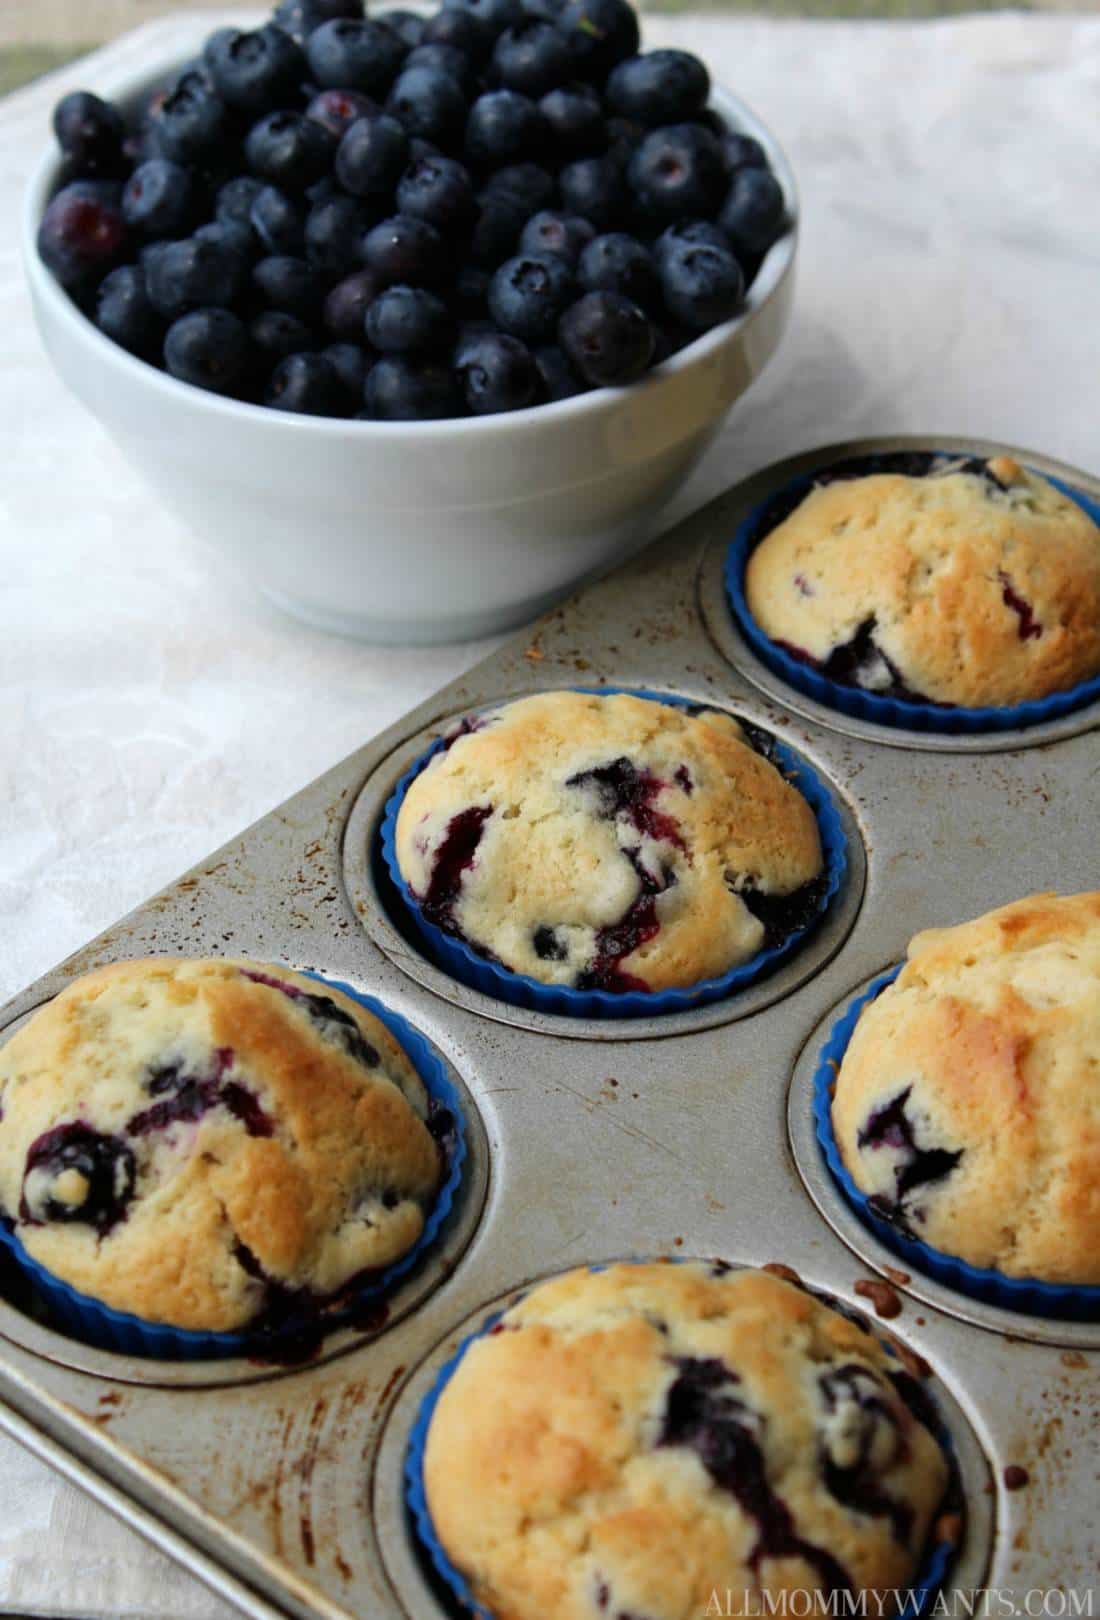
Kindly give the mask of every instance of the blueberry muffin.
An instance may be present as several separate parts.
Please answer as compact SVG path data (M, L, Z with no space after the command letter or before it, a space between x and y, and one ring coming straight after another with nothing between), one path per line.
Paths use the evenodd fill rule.
M1061 1284L1100 1285L1100 891L1070 896L1036 894L957 926L921 932L910 943L907 962L896 980L862 1011L837 1076L831 1113L835 1136L845 1166L874 1209L908 1234L980 1268Z
M427 1435L423 1472L428 1506L438 1541L488 1612L505 1620L692 1620L714 1610L714 1591L745 1613L757 1612L761 1594L808 1590L879 1594L889 1615L891 1588L908 1586L917 1572L950 1475L943 1451L920 1417L924 1396L877 1341L855 1323L777 1276L715 1264L655 1262L573 1272L535 1288L470 1346L441 1395Z
M430 1128L432 1102L403 1049L375 1017L343 993L286 969L239 961L165 958L121 962L80 977L34 1015L0 1050L0 1208L30 1255L58 1278L107 1306L189 1330L237 1330L258 1322L276 1304L321 1302L361 1274L393 1264L417 1242L442 1177L442 1152Z
M1006 456L983 461L909 454L875 458L869 473L856 462L818 475L813 489L779 520L751 551L744 579L748 608L761 629L786 652L836 682L905 701L974 707L1014 705L1067 690L1100 672L1100 530L1080 506Z
M823 860L817 825L809 804L754 746L735 719L711 710L690 711L625 694L597 695L559 691L514 701L467 724L410 784L396 823L396 850L400 871L426 919L505 967L547 984L614 991L667 989L721 975L809 921L821 899Z

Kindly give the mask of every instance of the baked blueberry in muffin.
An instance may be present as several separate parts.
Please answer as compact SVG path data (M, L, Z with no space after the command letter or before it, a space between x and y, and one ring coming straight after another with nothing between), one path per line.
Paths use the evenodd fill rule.
M922 1420L924 1397L885 1349L858 1324L770 1273L700 1263L653 1262L574 1271L534 1288L468 1348L438 1399L425 1442L424 1479L432 1525L444 1552L491 1614L517 1620L684 1620L706 1613L714 1591L756 1613L763 1595L794 1590L876 1595L891 1614L891 1588L908 1586L923 1564L929 1533L948 1485L949 1468L939 1444Z
M1100 530L1081 506L1007 456L987 460L910 452L856 460L816 474L811 491L778 497L762 514L744 580L747 605L757 624L780 648L835 682L904 701L970 707L1003 707L1065 691L1100 672Z
M360 1277L396 1262L417 1243L444 1172L436 1106L403 1049L378 1019L340 991L286 969L243 961L165 958L121 962L81 977L40 1010L0 1050L0 1209L32 1258L61 1280L108 1306L180 1328L223 1331L261 1324L275 1312L307 1314Z
M837 1075L832 1106L833 1131L845 1166L874 1209L907 1234L978 1267L1054 1283L1100 1285L1100 891L1069 896L1040 893L959 925L920 933L910 943L907 962L896 980L862 1011Z
M556 691L512 702L467 724L415 779L405 794L395 829L400 871L427 920L503 966L547 984L618 992L686 986L722 974L808 923L822 898L823 857L812 808L731 717L712 710L690 711L630 695Z

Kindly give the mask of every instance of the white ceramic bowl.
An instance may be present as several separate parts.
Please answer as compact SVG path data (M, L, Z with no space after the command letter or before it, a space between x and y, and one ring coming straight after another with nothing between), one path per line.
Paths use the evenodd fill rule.
M760 139L787 197L792 229L772 248L753 285L743 313L701 337L639 383L505 415L421 423L381 423L316 419L229 401L172 379L114 345L78 310L37 257L37 225L58 178L57 147L45 155L28 189L23 223L24 257L35 314L47 351L67 385L96 416L156 495L201 537L238 561L262 591L282 607L319 627L377 642L433 642L487 635L535 616L581 579L610 565L653 535L661 509L694 467L730 407L758 375L776 348L790 312L797 231L797 196L789 165L773 138L737 99L719 90L712 104L734 126ZM152 61L143 75L95 85L97 92L126 104L166 79L189 53L175 53L172 60Z

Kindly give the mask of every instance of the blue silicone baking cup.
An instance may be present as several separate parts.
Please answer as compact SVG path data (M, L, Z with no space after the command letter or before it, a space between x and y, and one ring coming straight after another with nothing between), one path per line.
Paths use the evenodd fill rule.
M830 1172L845 1199L864 1225L911 1268L929 1275L950 1288L986 1302L1018 1312L1059 1319L1100 1321L1100 1286L1050 1284L1037 1279L1011 1277L992 1269L976 1267L934 1248L917 1238L907 1235L875 1210L868 1197L859 1189L843 1163L832 1127L831 1107L833 1089L839 1069L861 1013L901 972L900 964L876 978L864 992L854 999L832 1027L822 1052L813 1079L813 1105L816 1136Z
M452 1208L461 1180L466 1151L462 1110L458 1095L444 1064L423 1036L406 1020L374 998L341 981L307 973L319 983L343 992L375 1015L403 1047L430 1096L450 1113L454 1121L447 1172L417 1243L396 1263L386 1268L328 1312L323 1307L266 1330L231 1332L194 1331L153 1322L107 1306L61 1281L28 1254L8 1223L0 1222L0 1241L13 1257L47 1307L51 1325L88 1345L128 1355L167 1360L204 1360L233 1357L277 1358L304 1344L312 1355L322 1337L356 1319L366 1306L381 1305L394 1284L416 1265L438 1236Z
M418 1411L409 1436L404 1469L406 1502L413 1519L417 1536L437 1575L466 1611L482 1620L500 1620L474 1598L466 1579L451 1561L436 1533L427 1500L424 1473L424 1459L428 1432L436 1409L444 1391L472 1344L486 1335L518 1300L512 1299L510 1306L492 1313L462 1341L452 1356L445 1362ZM920 1620L944 1583L958 1549L954 1542L942 1541L933 1545L910 1589L916 1596L904 1612L914 1620ZM953 1439L934 1402L928 1399L935 1416L934 1434L943 1449L954 1460ZM889 1343L879 1340L891 1354L895 1353Z
M814 918L806 926L724 974L687 987L658 991L629 991L583 990L546 984L497 964L426 920L399 868L395 843L396 825L402 802L412 781L435 755L445 750L453 738L441 737L414 761L402 776L385 806L381 832L381 852L399 901L422 938L432 959L447 973L483 993L532 1010L571 1017L619 1019L657 1016L686 1010L726 998L762 978L794 952L823 917L839 891L847 868L846 838L837 808L825 783L803 758L772 737L775 762L786 780L800 792L813 809L822 845L825 883ZM626 694L689 710L723 712L718 706L648 689L606 686L570 688L594 695Z
M773 513L789 509L790 499L810 493L819 475L845 465L839 462L791 480L757 506L740 522L726 556L724 574L728 601L736 623L753 651L770 670L804 695L852 717L918 732L960 734L1025 728L1053 721L1100 698L1100 675L1049 697L1004 707L966 707L904 701L835 682L793 656L766 635L750 611L744 591L744 575L753 549L777 523ZM1047 474L1039 474L1070 498L1100 525L1100 502L1060 479ZM928 454L958 460L952 452L930 450Z

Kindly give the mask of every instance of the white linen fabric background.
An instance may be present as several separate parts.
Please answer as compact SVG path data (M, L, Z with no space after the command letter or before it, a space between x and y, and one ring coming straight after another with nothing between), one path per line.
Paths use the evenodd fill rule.
M23 184L45 140L52 101L71 86L96 87L97 66L168 47L183 17L150 25L87 61L0 103L0 309L7 361L0 378L0 892L1 1000L473 662L492 645L383 651L323 636L278 615L228 565L181 530L53 375L35 338L18 260L16 221ZM747 472L781 456L838 438L895 431L965 432L1022 444L1097 470L1100 248L1096 180L1100 167L1100 19L1006 13L933 23L845 23L685 16L647 19L646 42L693 49L764 117L788 150L802 189L803 227L795 319L778 359L738 408L671 513L681 516ZM197 1584L8 1441L0 1439L0 1613L220 1620L229 1612Z

